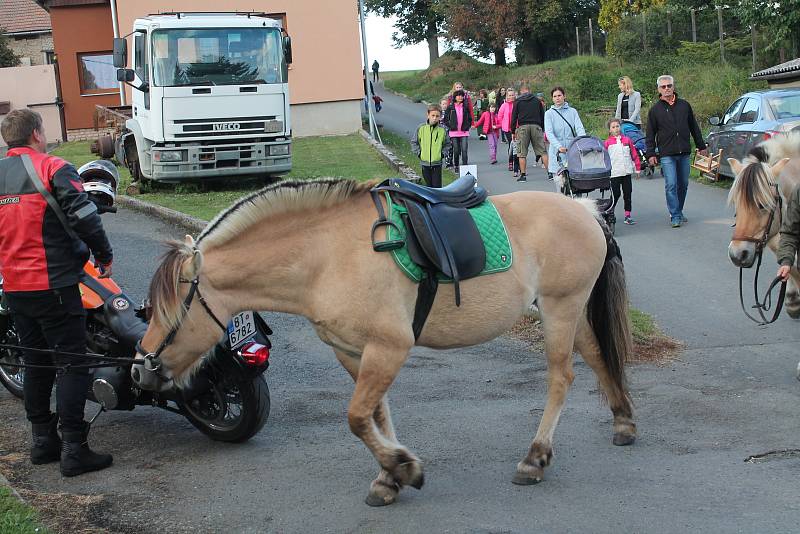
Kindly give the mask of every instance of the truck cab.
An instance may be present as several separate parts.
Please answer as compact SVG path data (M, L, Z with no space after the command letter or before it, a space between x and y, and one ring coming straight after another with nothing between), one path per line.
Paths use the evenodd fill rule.
M291 130L288 85L288 65L291 61L291 42L282 30L280 21L255 13L167 13L135 19L132 35L131 69L118 69L117 78L132 86L132 105L124 134L118 140L118 146L134 178L165 182L254 176L269 177L287 173L291 168ZM127 39L115 40L115 66L126 66Z

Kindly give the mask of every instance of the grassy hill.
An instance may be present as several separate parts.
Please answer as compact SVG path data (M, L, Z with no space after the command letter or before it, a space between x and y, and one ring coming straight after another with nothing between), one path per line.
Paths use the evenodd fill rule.
M679 95L690 102L703 129L708 130L707 119L712 116L720 116L734 99L745 91L766 88L765 82L752 82L748 80L749 70L716 63L698 64L676 57L646 57L639 63L620 63L615 59L603 57L575 56L566 59L534 65L514 67L498 67L478 62L460 52L448 52L426 70L401 73L386 78L384 86L418 100L436 102L449 91L455 81L461 81L468 90L475 92L483 88L490 90L503 86L516 88L524 82L530 85L532 92L544 92L549 106L549 91L554 86L559 85L565 87L568 102L579 111L587 129L596 135L605 134L604 122L612 116L618 92L617 79L625 74L633 79L635 89L641 92L643 100L643 121L647 110L657 95L655 88L657 75L668 74L674 76Z

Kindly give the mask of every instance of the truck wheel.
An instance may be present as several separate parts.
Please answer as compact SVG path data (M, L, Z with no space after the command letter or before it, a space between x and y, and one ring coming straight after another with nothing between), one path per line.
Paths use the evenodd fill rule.
M98 145L98 149L97 153L102 157L100 158L109 159L115 156L114 138L110 135L101 135L97 141Z

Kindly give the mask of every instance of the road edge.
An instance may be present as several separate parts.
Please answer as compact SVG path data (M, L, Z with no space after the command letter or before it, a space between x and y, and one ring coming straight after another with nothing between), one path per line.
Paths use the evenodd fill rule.
M8 488L11 495L15 497L19 501L27 505L29 504L24 499L17 491L6 477L0 472L0 486L4 486Z
M379 142L363 129L358 131L362 136L380 155L386 162L398 172L402 174L405 179L419 183L422 179L418 174L401 159Z

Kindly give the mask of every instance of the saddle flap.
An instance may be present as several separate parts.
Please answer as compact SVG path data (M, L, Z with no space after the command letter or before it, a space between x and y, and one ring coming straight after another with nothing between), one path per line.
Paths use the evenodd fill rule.
M452 256L455 262L455 272L461 280L477 276L484 269L486 262L486 252L480 232L473 218L467 210L443 204L438 204L430 207L430 215L435 227L438 231L445 247L452 251Z
M448 277L453 277L453 272L447 257L447 253L435 227L434 223L424 205L411 202L405 203L408 214L408 219L414 238L419 246L418 255L421 251L427 259L426 263L435 267L437 271L444 273Z

